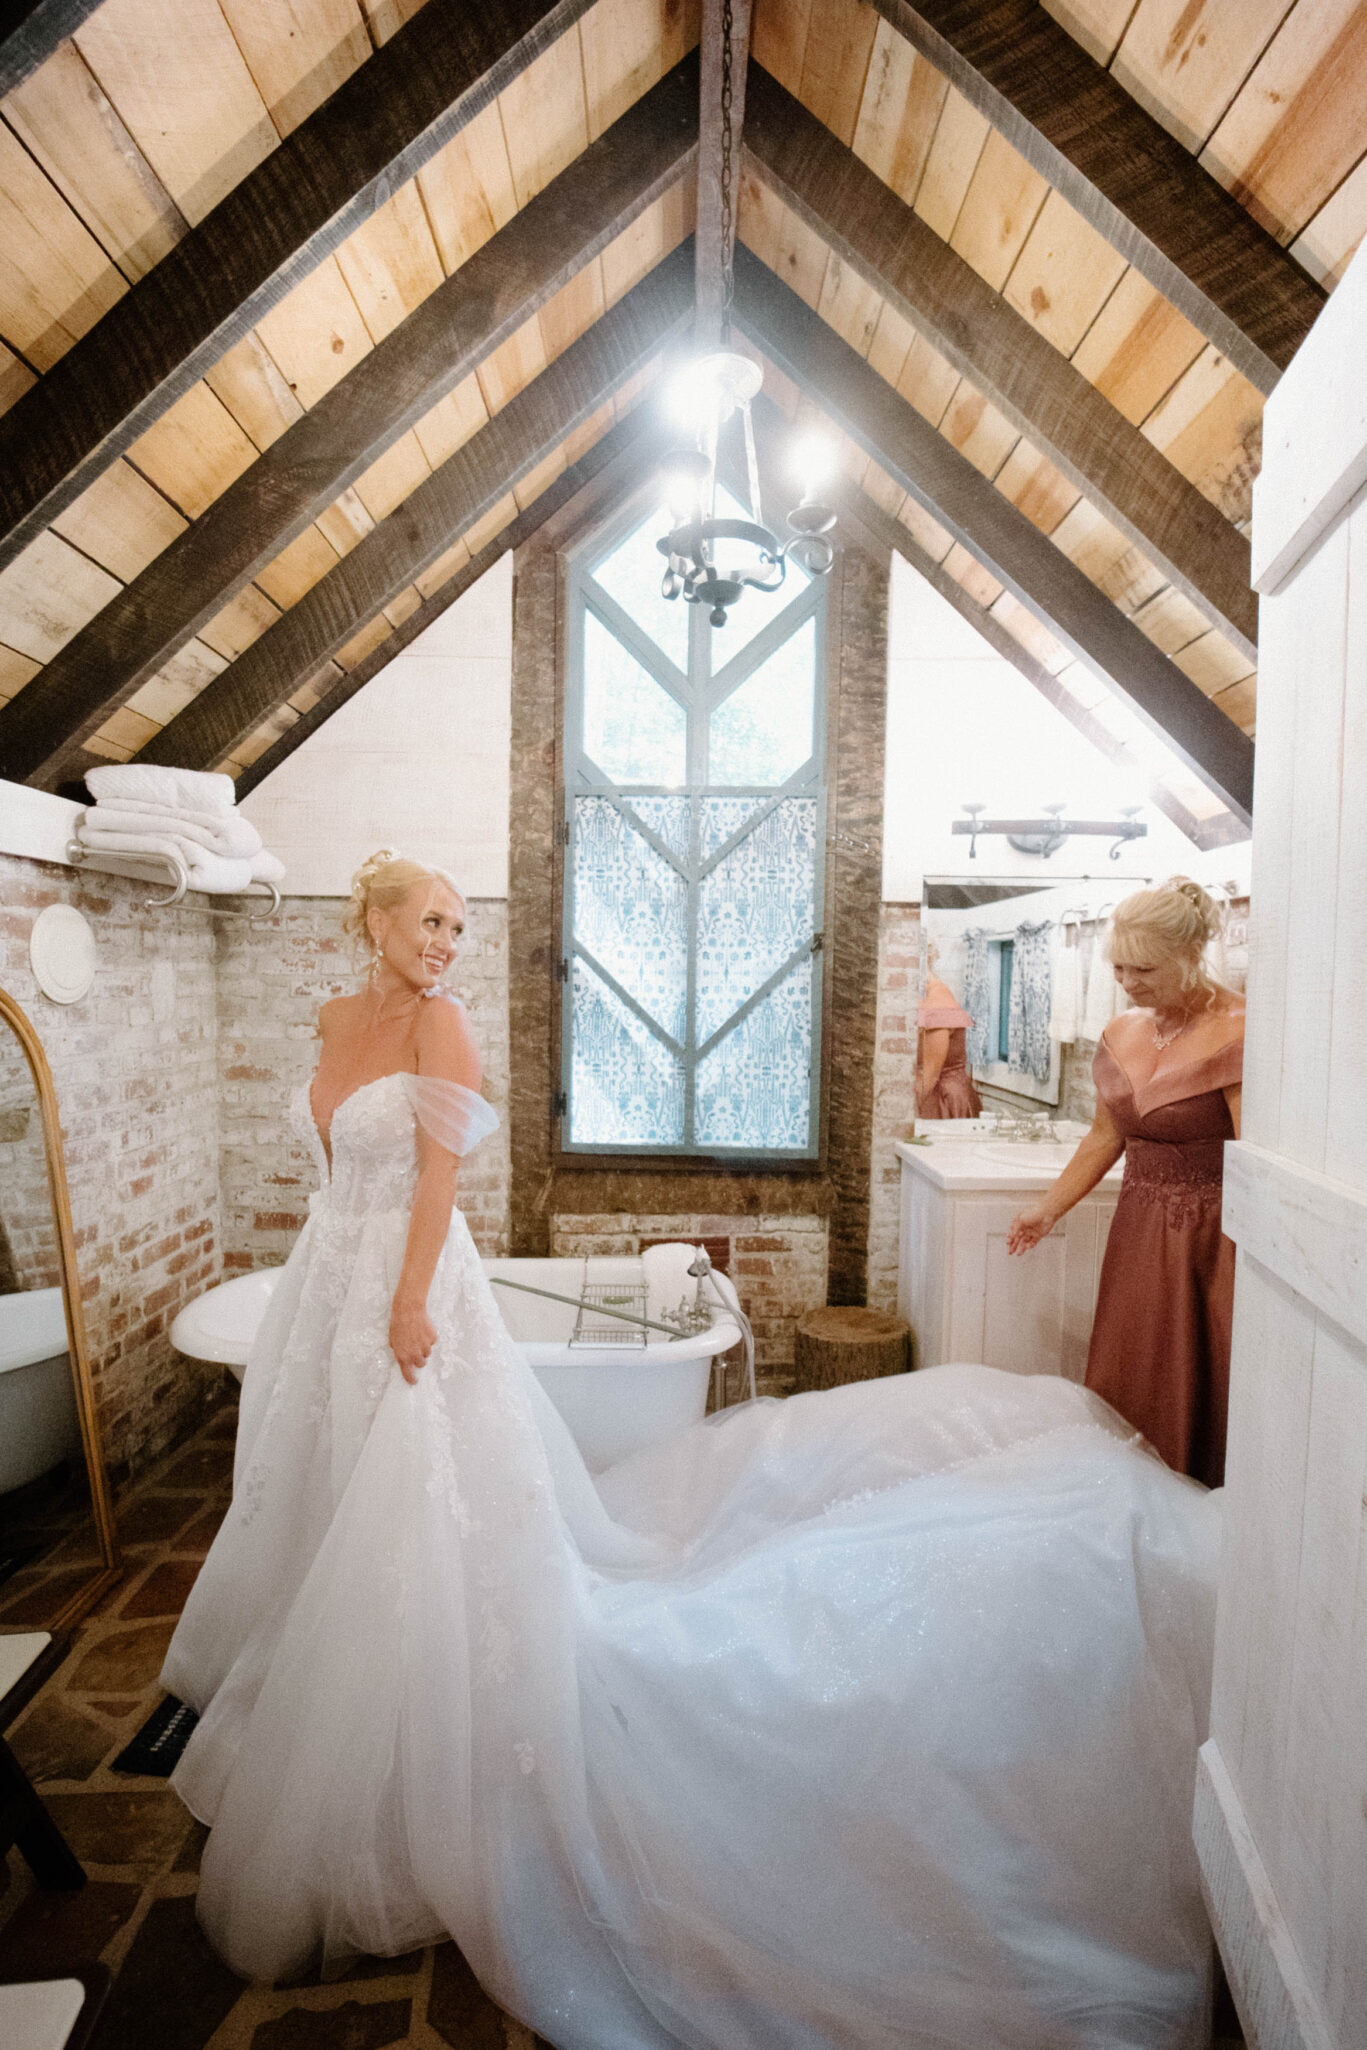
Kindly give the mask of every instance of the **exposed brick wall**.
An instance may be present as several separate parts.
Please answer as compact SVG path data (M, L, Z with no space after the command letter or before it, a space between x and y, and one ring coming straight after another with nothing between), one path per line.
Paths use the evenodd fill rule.
M185 1433L222 1387L221 1369L185 1362L169 1345L168 1327L181 1306L219 1278L218 1133L213 926L203 910L145 910L146 887L110 877L83 879L72 869L0 855L0 982L22 1005L37 1031L52 1070L59 1106L92 1368L107 1457L116 1479L138 1468ZM86 1000L71 1006L53 1005L37 988L28 961L28 937L37 912L56 902L73 904L89 918L99 944L96 981Z
M643 1241L725 1239L729 1249L727 1269L755 1333L757 1383L762 1394L785 1394L791 1389L795 1327L803 1313L827 1301L829 1244L826 1219L814 1216L768 1215L735 1216L710 1213L556 1215L551 1218L550 1247L553 1256L569 1258L638 1254Z
M307 1152L288 1127L288 1098L317 1065L315 1019L322 1002L358 987L358 975L340 923L344 905L335 898L287 898L277 917L253 926L239 919L225 924L218 935L217 992L221 1078L221 1179L225 1269L243 1270L284 1262L303 1223L314 1176ZM507 1252L509 1175L506 1118L508 1059L507 916L503 902L473 899L451 982L467 1002L484 1064L484 1092L505 1122L462 1165L457 1197L481 1252L495 1255Z
M876 1034L874 1060L872 1146L868 1256L868 1305L887 1312L896 1310L900 1199L900 1163L893 1149L895 1141L909 1135L915 1124L916 1013L920 995L920 907L915 904L884 904L880 924Z
M60 1264L47 1175L45 1147L36 1087L18 1039L0 1028L0 1294L48 1288L60 1282Z

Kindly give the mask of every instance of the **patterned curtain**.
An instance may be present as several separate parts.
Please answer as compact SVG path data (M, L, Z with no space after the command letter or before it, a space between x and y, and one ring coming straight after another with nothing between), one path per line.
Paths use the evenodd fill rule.
M1050 1023L1053 981L1049 921L1036 924L1022 924L1015 931L1011 985L1009 1025L1009 1067L1042 1082L1048 1079L1051 1063Z
M986 1065L993 1057L989 1049L990 1000L988 966L988 934L984 928L972 928L964 934L965 958L963 1005L974 1022L966 1037L966 1057L970 1067Z

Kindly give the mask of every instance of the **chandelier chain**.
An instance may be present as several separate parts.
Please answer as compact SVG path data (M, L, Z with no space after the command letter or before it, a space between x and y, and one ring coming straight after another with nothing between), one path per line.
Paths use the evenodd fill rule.
M721 92L720 189L721 239L720 255L722 276L720 325L722 347L729 346L734 288L733 263L733 148L732 125L733 99L733 0L721 0Z

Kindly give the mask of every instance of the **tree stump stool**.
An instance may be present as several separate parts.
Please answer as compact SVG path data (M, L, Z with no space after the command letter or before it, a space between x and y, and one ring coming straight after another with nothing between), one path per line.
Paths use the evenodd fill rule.
M907 1371L910 1363L910 1328L903 1318L861 1307L827 1306L810 1311L798 1323L795 1342L795 1386L798 1391L816 1390Z

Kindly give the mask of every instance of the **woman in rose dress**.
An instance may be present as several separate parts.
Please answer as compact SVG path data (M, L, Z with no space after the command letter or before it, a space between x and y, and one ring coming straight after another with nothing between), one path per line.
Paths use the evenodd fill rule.
M1219 927L1215 904L1196 882L1176 878L1126 898L1114 914L1109 950L1117 979L1133 1007L1107 1024L1094 1059L1097 1116L1071 1161L1044 1196L1013 1219L1008 1249L1022 1254L1037 1244L1124 1154L1125 1173L1102 1270L1085 1381L1143 1433L1170 1466L1217 1488L1223 1481L1234 1274L1234 1247L1220 1229L1224 1143L1239 1136L1244 1019L1243 999L1211 977L1203 953Z
M981 1114L981 1100L967 1067L966 1035L973 1022L947 985L933 973L938 951L932 939L927 943L927 977L917 1015L916 1114L919 1119L975 1118Z

